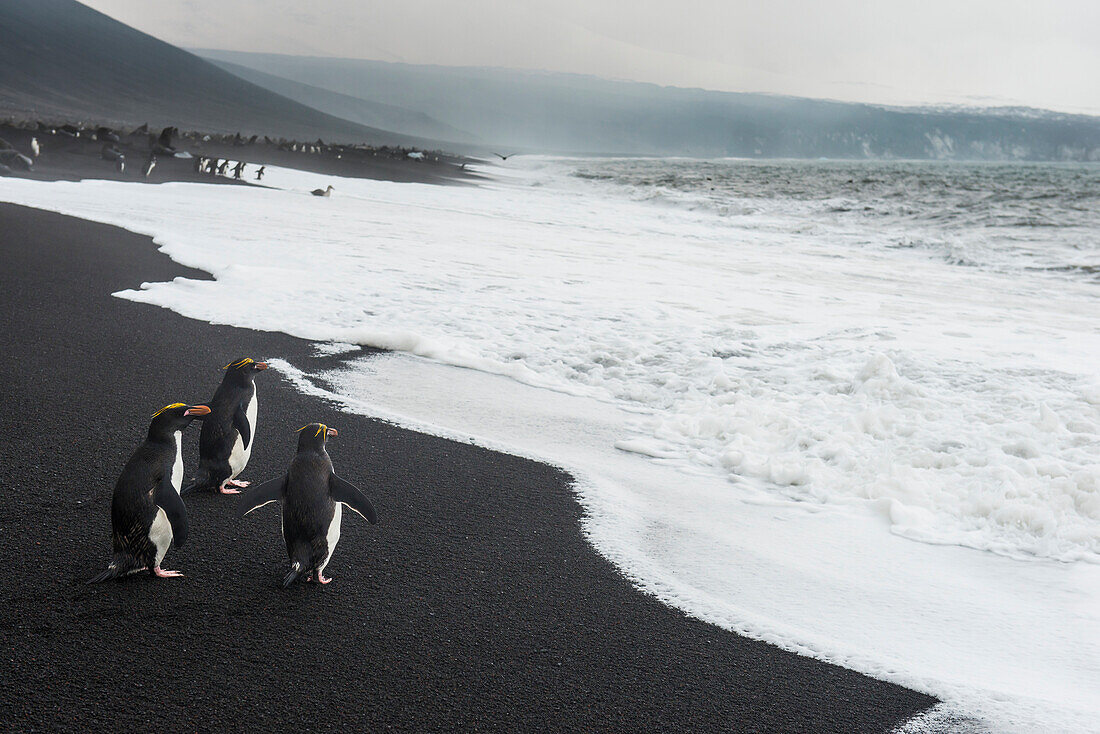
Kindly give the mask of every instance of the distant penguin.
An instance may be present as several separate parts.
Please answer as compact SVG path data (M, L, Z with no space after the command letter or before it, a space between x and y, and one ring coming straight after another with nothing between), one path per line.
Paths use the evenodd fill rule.
M325 197L329 197L331 193L334 189L330 184L326 189L316 189L311 192L312 196Z
M217 173L220 177L220 175L225 175L227 168L229 164L229 159L224 159L220 164L217 169Z
M324 446L328 437L337 435L337 431L317 422L299 429L297 453L284 476L261 484L243 495L238 507L238 516L242 517L253 510L275 501L282 502L282 533L292 568L282 583L285 588L304 576L307 581L314 580L324 585L332 581L322 573L330 560L340 535L342 508L344 504L374 525L378 519L375 509L369 500L358 488L335 475L332 462Z
M113 161L116 166L116 170L120 173L125 172L125 155L114 145L110 143L104 143L101 152L101 157L105 160Z
M37 137L31 137L30 145L33 157L36 158L40 155L41 149Z
M256 173L256 181L262 180L265 173L266 166L260 166Z
M257 372L267 369L267 364L245 358L224 367L226 373L212 400L208 404L212 413L204 420L200 436L200 465L195 479L183 490L183 494L206 490L227 494L238 494L240 488L247 487L250 483L235 480L248 464L256 435L258 401L254 378Z
M143 177L148 178L156 165L157 161L155 152L150 152L143 169Z
M205 405L188 406L182 403L173 403L154 413L145 442L135 451L125 466L115 486L112 501L112 529L113 557L106 570L87 582L96 583L147 570L161 578L180 576L179 572L162 569L160 565L171 544L183 546L187 538L188 527L186 510L179 493L183 475L182 432L195 418L201 418L211 412Z

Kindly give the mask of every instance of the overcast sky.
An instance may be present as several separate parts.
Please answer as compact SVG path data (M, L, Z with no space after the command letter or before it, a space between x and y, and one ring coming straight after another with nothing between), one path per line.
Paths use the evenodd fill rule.
M423 64L494 66L574 72L672 85L886 103L957 103L981 105L1023 105L1100 115L1100 0L402 0L390 2L359 0L84 0L86 4L173 44L187 47L360 58Z

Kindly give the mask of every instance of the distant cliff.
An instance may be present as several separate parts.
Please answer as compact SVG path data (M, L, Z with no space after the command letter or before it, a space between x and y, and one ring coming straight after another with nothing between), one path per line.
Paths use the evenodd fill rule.
M1100 118L1025 109L953 109L897 108L755 94L740 94L612 81L577 75L500 69L424 66L357 60L209 51L196 51L211 60L229 62L344 95L413 112L497 146L540 152L644 155L943 159L978 160L1100 160ZM329 112L321 98L311 97L310 102ZM374 123L386 127L382 117Z

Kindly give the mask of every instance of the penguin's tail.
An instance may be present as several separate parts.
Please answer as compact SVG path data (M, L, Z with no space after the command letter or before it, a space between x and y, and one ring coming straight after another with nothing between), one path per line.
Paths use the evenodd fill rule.
M292 584L297 581L307 566L300 561L294 561L291 566L291 570L283 581L283 588L287 588Z
M290 571L283 581L283 588L287 588L298 580L311 566L311 555L309 545L304 543L297 546L292 554L292 562Z
M197 476L193 479L191 483L181 489L180 494L182 496L198 491L215 488L214 478L211 472L207 469L201 468Z
M109 564L106 570L86 582L88 584L100 583L121 577L131 572L135 569L135 565L130 559L116 555Z

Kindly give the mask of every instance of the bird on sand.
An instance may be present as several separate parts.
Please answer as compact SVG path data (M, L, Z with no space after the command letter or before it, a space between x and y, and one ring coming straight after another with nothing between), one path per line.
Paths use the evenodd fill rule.
M312 196L328 197L334 189L330 184L326 189L316 189L311 192Z
M121 174L125 169L125 156L118 147L109 143L104 143L101 152L101 157L105 160L112 161L116 164L116 168Z

